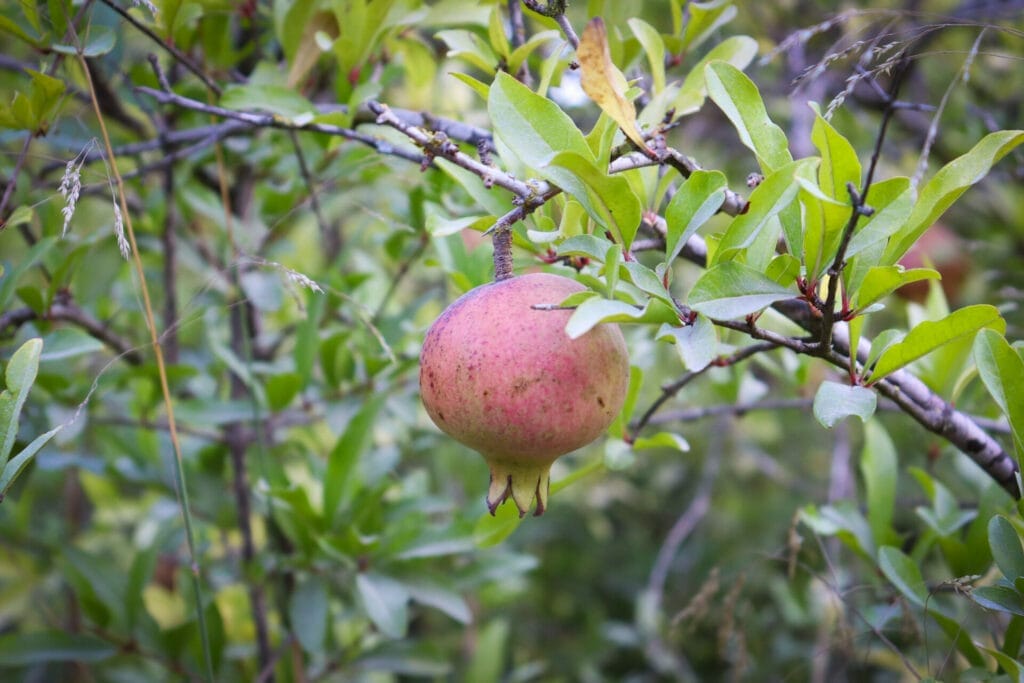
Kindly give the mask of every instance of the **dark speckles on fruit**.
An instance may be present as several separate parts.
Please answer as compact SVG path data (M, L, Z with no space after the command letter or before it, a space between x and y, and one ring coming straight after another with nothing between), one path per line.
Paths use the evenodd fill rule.
M604 397L598 396L596 400L597 400L598 405L599 405L603 408L604 408L606 404L603 398Z

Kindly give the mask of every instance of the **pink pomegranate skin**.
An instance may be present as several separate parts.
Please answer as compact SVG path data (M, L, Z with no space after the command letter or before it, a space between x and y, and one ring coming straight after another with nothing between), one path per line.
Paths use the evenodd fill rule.
M556 304L585 288L572 279L545 273L530 273L474 288L450 305L428 330L421 355L420 384L422 399L429 416L441 430L482 454L491 468L492 481L487 501L492 513L510 494L523 515L536 497L538 515L546 505L549 466L557 457L586 445L601 435L621 409L627 389L629 371L627 347L616 325L599 325L574 341L564 332L571 310L533 310L536 304Z

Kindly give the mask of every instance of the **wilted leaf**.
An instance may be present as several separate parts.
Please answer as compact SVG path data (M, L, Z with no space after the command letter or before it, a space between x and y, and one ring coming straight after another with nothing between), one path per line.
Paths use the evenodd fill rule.
M637 125L635 107L632 101L626 98L628 85L622 73L612 62L608 47L606 29L602 18L594 17L586 26L580 38L577 50L577 58L580 65L581 85L585 93L601 107L621 128L626 135L642 150L650 152Z

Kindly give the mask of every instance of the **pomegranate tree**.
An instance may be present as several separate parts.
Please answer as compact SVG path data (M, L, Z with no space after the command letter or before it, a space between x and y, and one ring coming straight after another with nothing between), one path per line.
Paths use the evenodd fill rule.
M451 304L428 330L421 355L420 388L426 410L439 429L482 454L492 471L487 503L491 513L511 495L522 517L536 498L536 515L542 514L547 504L550 467L556 458L592 442L607 428L622 407L628 384L628 355L623 337L616 325L602 324L573 340L564 332L570 310L537 310L534 305L558 303L584 288L572 279L551 274L535 273L504 279L475 288Z

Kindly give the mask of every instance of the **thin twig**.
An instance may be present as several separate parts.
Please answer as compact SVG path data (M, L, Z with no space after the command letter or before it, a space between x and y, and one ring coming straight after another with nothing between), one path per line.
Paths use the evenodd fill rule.
M758 353L774 350L778 344L768 342L748 346L727 357L718 359L703 368L685 373L681 378L670 384L663 386L661 394L644 413L631 429L631 436L634 440L641 430L649 423L656 412L670 399L691 382L705 373L713 367L724 367L734 365Z
M383 155L394 156L418 163L423 163L426 159L421 155L393 145L383 140L343 127L329 124L313 123L297 124L284 118L270 114L237 111L201 102L173 93L142 86L137 86L137 91L154 99L163 104L168 104L221 117L242 121L257 127L287 130L299 130L337 136L367 145Z
M835 308L840 280L846 265L846 253L855 230L861 216L870 215L871 211L867 204L867 199L877 167L888 126L897 109L894 105L897 101L896 96L901 85L903 76L907 71L903 62L893 76L887 96L887 106L884 111L872 154L860 193L849 183L847 189L850 195L852 207L849 221L845 227L833 261L828 270L829 279L826 299L822 308L821 336L819 342L820 353L827 353L831 345L834 325L836 319ZM844 306L843 315L847 313Z
M135 28L145 35L169 54L178 62L200 79L207 88L219 96L222 91L219 85L212 79L196 64L176 47L164 41L146 25L140 22L125 9L111 0L100 0L106 5L122 17Z
M73 303L53 303L42 317L34 310L27 307L8 311L0 315L0 338L10 329L34 320L61 321L73 323L104 344L132 365L142 364L142 358L137 346L114 332L106 325L89 314Z

